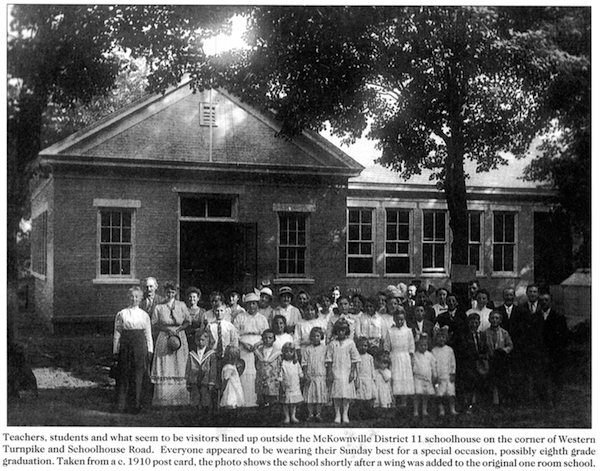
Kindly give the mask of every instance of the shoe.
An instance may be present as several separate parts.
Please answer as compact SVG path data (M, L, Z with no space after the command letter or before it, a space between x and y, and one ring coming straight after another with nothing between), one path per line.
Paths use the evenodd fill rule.
M285 418L287 419L284 419L282 423L284 424L288 424L290 423L290 419L289 418Z
M336 417L334 420L334 423L339 424L341 423L341 419L340 417Z
M291 422L296 424L300 422L296 417L291 417Z

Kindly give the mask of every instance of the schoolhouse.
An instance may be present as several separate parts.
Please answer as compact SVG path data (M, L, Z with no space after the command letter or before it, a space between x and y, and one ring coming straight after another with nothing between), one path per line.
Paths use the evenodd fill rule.
M32 269L36 310L57 329L84 323L108 324L125 303L126 289L148 276L177 281L183 289L193 285L200 287L206 300L211 290L250 289L268 279L275 288L283 284L317 293L328 291L333 285L370 293L390 285L415 279L437 286L449 284L451 236L443 193L423 175L405 182L392 172L377 166L367 169L317 133L307 132L290 141L276 136L280 126L273 115L259 111L222 90L193 93L186 82L162 95L140 101L41 151L38 162L49 170L48 176L32 182ZM478 174L468 182L470 219L469 250L480 283L497 295L507 283L523 287L538 277L538 260L547 273L548 248L542 243L549 224L548 207L552 192L514 178L506 178L505 168L488 174Z

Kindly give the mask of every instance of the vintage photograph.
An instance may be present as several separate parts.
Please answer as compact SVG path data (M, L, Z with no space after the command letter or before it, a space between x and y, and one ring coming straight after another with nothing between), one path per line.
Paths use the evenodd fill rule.
M7 426L435 428L591 428L591 7L525 6L367 6L7 4Z

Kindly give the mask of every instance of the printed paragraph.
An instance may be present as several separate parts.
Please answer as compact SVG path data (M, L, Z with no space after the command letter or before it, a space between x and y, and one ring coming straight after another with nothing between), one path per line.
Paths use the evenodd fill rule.
M143 467L157 469L177 467L195 467L209 469L228 469L233 467L258 468L267 466L278 468L320 467L334 469L393 467L403 469L456 468L488 468L493 469L526 468L580 468L587 469L595 467L596 439L567 432L542 435L531 435L480 433L425 433L421 431L354 431L324 431L272 433L268 431L221 432L200 429L189 432L136 434L112 433L91 434L83 433L2 433L3 468L26 467L70 466Z

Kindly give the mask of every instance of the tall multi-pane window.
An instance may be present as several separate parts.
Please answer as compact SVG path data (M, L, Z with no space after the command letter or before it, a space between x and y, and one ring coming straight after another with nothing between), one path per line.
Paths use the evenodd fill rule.
M373 210L369 208L349 208L348 213L347 257L347 270L349 274L369 274L373 273L373 256L374 252L373 247L374 243L373 238Z
M446 247L447 243L446 214L444 211L423 211L423 237L422 241L423 255L423 270L430 271L444 271L446 266Z
M302 213L279 213L279 246L278 269L280 276L306 276L307 236L307 215Z
M410 211L401 209L386 208L386 229L385 252L385 274L397 274L410 273Z
M100 275L112 277L129 277L132 273L132 247L133 211L128 209L101 209L100 212L99 244L100 248Z
M477 271L481 271L481 267L482 235L482 227L481 222L482 216L482 212L476 211L472 211L468 213L468 238L469 242L468 263L470 265L475 266Z
M513 272L515 269L515 217L515 213L495 212L493 218L493 271L500 272Z
M32 220L31 241L31 271L40 275L47 275L47 212L46 210Z

